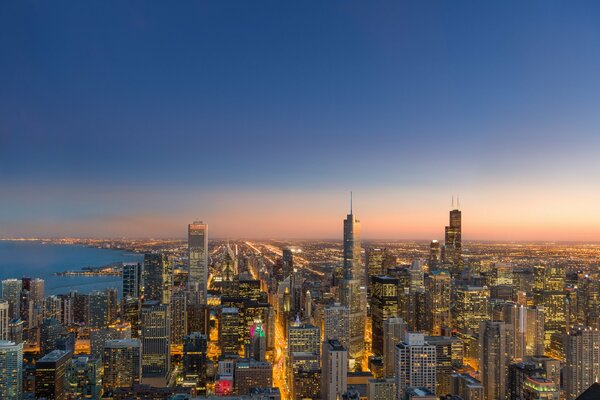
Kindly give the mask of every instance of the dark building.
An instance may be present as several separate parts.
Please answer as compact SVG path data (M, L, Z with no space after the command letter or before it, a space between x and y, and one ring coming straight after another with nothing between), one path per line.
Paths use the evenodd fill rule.
M399 314L399 305L397 289L398 287L398 279L387 276L373 276L371 279L371 286L372 290L371 295L372 333L372 350L375 355L379 356L383 356L383 349L384 333L383 324L388 318L398 316Z
M445 245L444 262L452 264L451 272L454 277L458 277L462 271L462 267L463 263L462 258L461 220L461 212L458 205L449 212L449 225L445 227Z
M163 304L170 304L171 289L173 285L173 272L172 265L168 259L167 255L162 253L152 253L144 255L144 301L157 301Z
M206 394L206 379L207 357L207 337L199 333L195 332L188 335L184 338L183 349L183 374L185 386L193 386L202 394Z
M35 392L36 398L44 398L50 400L62 400L66 399L65 386L65 375L67 362L70 358L71 353L66 351L58 350L54 350L37 361L35 372Z

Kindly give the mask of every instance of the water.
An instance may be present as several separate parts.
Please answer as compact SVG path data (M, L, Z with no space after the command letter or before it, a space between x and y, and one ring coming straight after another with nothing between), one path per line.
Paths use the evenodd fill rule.
M38 241L0 241L0 279L29 277L44 279L46 295L68 293L73 290L83 293L114 287L121 291L122 285L120 277L116 276L73 276L69 277L55 276L54 273L69 270L77 271L86 266L98 267L118 262L135 262L142 261L144 255L115 250L94 248L77 245L45 244Z

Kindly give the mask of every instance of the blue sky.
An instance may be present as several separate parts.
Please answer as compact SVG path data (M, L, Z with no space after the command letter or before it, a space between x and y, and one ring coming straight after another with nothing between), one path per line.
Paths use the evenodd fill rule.
M600 238L600 228L584 216L559 218L549 233L544 224L564 213L565 203L594 214L593 204L599 194L589 186L600 177L597 153L600 143L600 3L540 1L474 2L461 1L365 2L361 1L301 2L156 2L22 2L0 3L0 188L0 235L179 235L181 223L200 215L211 223L219 236L257 236L318 237L335 235L346 207L347 191L355 190L366 221L396 214L397 218L374 226L366 236L430 237L443 228L449 196L461 192L464 206L473 213L472 238L533 238L541 230L551 238ZM489 234L495 226L480 218L499 205L515 207L513 226L526 225L532 232L524 236ZM289 204L296 213L314 217L317 209L332 217L332 223L316 221L308 227L283 228ZM548 213L525 221L541 198L549 198ZM426 206L434 217L415 218L410 212ZM256 221L270 221L258 235ZM104 220L120 221L100 229ZM147 221L142 232L136 228L141 220ZM508 192L513 202L501 201ZM384 196L387 202L373 205Z

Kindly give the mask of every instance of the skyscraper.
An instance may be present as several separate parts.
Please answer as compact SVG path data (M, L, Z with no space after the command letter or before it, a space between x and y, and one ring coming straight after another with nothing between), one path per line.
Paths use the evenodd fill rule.
M446 270L433 270L427 276L425 280L425 286L426 308L428 313L427 328L432 335L441 335L443 328L447 328L451 326L451 276Z
M347 348L349 344L349 319L350 317L349 308L338 303L332 305L325 308L324 313L324 336L325 340L336 339L345 347Z
M163 304L170 304L171 289L173 285L173 272L172 265L166 254L160 253L149 253L144 255L144 301L158 301Z
M67 364L66 373L65 377L67 398L71 399L99 399L101 390L101 360L92 356L84 355L74 356Z
M122 278L122 294L123 298L129 297L138 298L141 296L142 282L142 267L141 263L126 263L123 265Z
M499 321L484 321L480 323L479 342L479 355L480 359L479 364L480 378L485 390L485 400L505 399L507 386L506 382L507 374L507 346L506 323Z
M361 256L360 225L360 221L354 216L352 208L352 198L350 213L344 221L343 228L344 235L343 236L343 259L344 279L358 279L362 286L366 286L366 280L365 275L362 270Z
M407 324L401 317L392 317L384 321L383 328L383 349L384 375L387 377L392 377L395 372L395 345L403 341L407 332Z
M463 262L462 257L461 221L461 212L459 209L458 200L455 208L453 198L453 208L449 213L449 225L445 227L445 263L452 263L452 269L451 271L453 276L458 276L462 270L462 266Z
M189 386L197 388L202 393L206 392L207 345L207 336L194 332L188 335L184 338L183 351L183 372L184 386Z
M348 353L346 348L344 348L338 340L333 339L324 341L322 347L322 361L321 400L335 400L342 397L340 396L347 391L348 359Z
M351 206L350 213L344 221L343 242L343 275L341 299L341 303L350 309L350 336L349 353L351 358L358 358L362 356L364 345L364 340L366 301L366 273L362 270L361 255L360 232L360 223L353 214L351 197Z
M141 313L141 330L142 352L142 374L144 378L158 378L157 382L163 383L170 371L170 323L169 306L155 301L151 301L143 303Z
M0 400L20 400L22 396L23 358L23 343L16 344L12 342L4 340L0 340Z
M127 388L132 386L141 382L142 364L142 355L141 344L138 339L119 339L106 341L104 346L103 357L104 370L103 385L104 391L107 392L117 388Z
M567 400L573 400L600 378L600 331L588 327L580 326L576 326L567 333L565 339L565 349L566 363L563 375L566 397Z
M54 350L38 360L35 369L35 392L36 398L44 398L56 400L62 400L66 399L65 382L66 367L71 355L70 351Z
M0 340L8 340L9 332L9 320L10 322L9 313L9 305L8 301L4 300L0 300Z
M8 302L9 306L9 318L11 319L20 317L21 292L22 288L22 281L19 279L6 279L2 281L2 298Z
M405 340L395 345L395 367L397 399L402 399L407 387L425 387L435 394L436 384L436 348L426 342L423 334L419 333L406 333Z
M198 294L198 300L200 304L206 304L207 298L208 262L208 225L200 221L196 221L188 225L188 242L189 264L189 276L188 280L190 288Z
M384 328L384 322L391 317L397 317L399 314L398 295L397 291L399 279L387 276L371 276L372 286L371 301L372 329L372 350L375 355L379 356L383 356Z

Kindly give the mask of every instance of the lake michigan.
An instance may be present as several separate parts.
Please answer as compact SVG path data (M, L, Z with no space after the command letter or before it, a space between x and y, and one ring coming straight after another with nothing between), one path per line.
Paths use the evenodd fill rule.
M139 262L143 261L143 255L119 250L93 248L80 245L47 244L40 241L10 241L0 240L0 279L28 277L33 278L41 278L45 280L45 291L47 295L66 293L73 291L88 293L94 290L101 290L111 287L117 288L120 294L122 287L120 276L75 276L69 277L55 276L54 273L69 270L78 271L87 266L98 267L118 262Z

